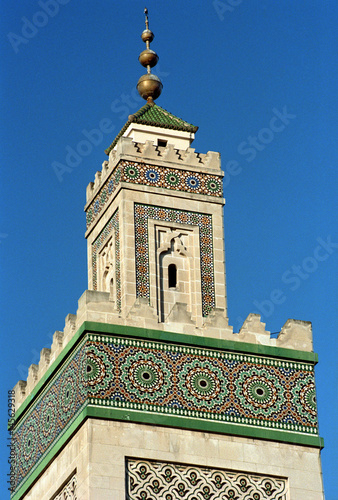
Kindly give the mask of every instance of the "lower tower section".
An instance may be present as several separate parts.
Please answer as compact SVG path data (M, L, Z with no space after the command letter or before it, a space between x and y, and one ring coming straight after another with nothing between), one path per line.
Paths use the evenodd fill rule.
M70 498L93 499L193 499L201 495L210 499L224 498L306 500L323 498L320 465L320 450L323 445L318 433L315 397L314 368L316 357L312 352L281 347L287 336L290 346L294 338L310 336L310 325L289 320L277 339L260 345L259 318L248 318L246 330L238 334L226 333L223 340L129 326L86 321L75 331L65 331L66 348L51 353L55 360L17 411L13 437L17 458L13 499L62 499L61 493L66 491ZM105 302L109 305L109 293L88 292L80 299L76 325L85 312L94 317ZM247 343L249 331L256 342ZM21 390L18 383L16 394Z

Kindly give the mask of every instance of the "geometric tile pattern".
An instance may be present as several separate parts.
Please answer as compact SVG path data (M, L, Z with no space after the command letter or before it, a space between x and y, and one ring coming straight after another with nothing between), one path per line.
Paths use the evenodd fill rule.
M88 209L86 214L87 224L87 230L92 224L103 208L113 196L116 189L120 182L124 182L141 185L169 189L189 193L193 193L216 197L223 197L223 190L222 179L220 176L198 172L165 167L128 161L121 161L119 165L112 173L101 190L96 196Z
M124 161L121 164L122 168L121 181L128 182L155 187L159 187L174 190L178 190L183 192L194 193L218 197L222 197L222 179L218 176L199 172L195 172L178 169L159 166L153 166L136 162Z
M62 489L59 494L58 494L50 500L77 500L76 487L77 489L77 476L73 475L69 481L67 483Z
M174 500L178 499L189 500L205 499L210 500L262 500L266 499L273 500L288 500L288 487L287 480L274 477L195 466L146 460L126 459L127 500Z
M198 226L200 240L199 244L200 252L201 278L202 302L202 312L203 316L207 316L215 306L215 295L214 274L213 251L212 222L212 216L204 214L146 205L135 204L134 209L135 231L135 252L136 274L136 289L137 297L144 297L149 299L150 295L149 270L148 219L164 221L176 224L185 224Z
M93 289L97 290L98 285L97 280L97 273L98 253L101 247L105 244L107 240L111 235L114 230L115 242L115 267L116 299L116 306L119 312L121 309L121 288L120 265L120 249L119 226L119 213L118 208L105 226L99 235L93 243L92 248L92 259L93 281Z
M82 340L32 403L31 407L14 424L12 435L12 445L16 459L13 465L13 485L14 493L21 487L27 476L34 472L54 445L65 433L86 405L122 411L123 416L129 411L131 421L134 410L139 415L147 415L182 418L182 422L195 421L194 428L203 428L203 423L212 421L224 425L224 433L229 432L228 424L234 424L246 429L247 436L256 429L276 430L276 440L282 431L293 434L295 442L302 435L318 436L316 404L313 367L311 363L277 359L261 355L252 355L220 349L203 348L152 340L137 339L111 334L86 333ZM171 498L194 498L177 494ZM266 492L266 497L252 496L252 499L271 498ZM227 499L244 498L228 494ZM140 499L161 498L157 496L139 497ZM195 498L212 498L207 496Z
M117 408L140 410L148 412L225 422L264 428L313 434L317 434L317 418L313 366L311 365L220 351L177 346L165 343L109 337L90 335L87 345L87 355L92 367L92 379L88 386L88 392L91 403Z
M48 385L40 395L33 406L24 418L17 426L13 435L12 445L15 451L15 490L19 487L22 481L28 474L33 472L51 448L56 438L60 438L83 408L87 398L87 392L83 377L83 364L86 360L85 349L79 345L71 358L63 367L61 371Z
M121 167L119 166L114 169L114 170L105 183L103 187L95 197L89 208L86 211L86 218L87 230L91 226L96 219L99 214L107 203L112 199L115 192L120 182L121 176Z

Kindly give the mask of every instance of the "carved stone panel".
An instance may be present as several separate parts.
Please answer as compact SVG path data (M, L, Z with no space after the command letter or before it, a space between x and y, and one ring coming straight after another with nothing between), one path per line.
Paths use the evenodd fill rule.
M177 499L192 500L200 499L215 500L223 499L228 500L289 500L287 479L269 476L189 465L182 465L174 463L134 459L127 459L126 465L127 485L128 490L127 495L127 500L173 500Z

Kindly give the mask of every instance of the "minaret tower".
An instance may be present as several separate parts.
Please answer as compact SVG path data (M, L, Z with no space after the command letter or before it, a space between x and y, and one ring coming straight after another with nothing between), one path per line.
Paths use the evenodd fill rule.
M148 72L140 78L137 85L139 93L148 102L136 113L129 116L128 121L106 151L109 157L93 183L88 186L86 210L87 218L88 263L89 289L110 293L110 298L121 317L130 319L135 307L147 306L149 318L155 319L156 327L185 331L184 323L191 324L191 333L197 334L197 329L204 329L210 314L223 318L226 325L226 306L223 221L222 173L219 153L211 152L200 154L190 147L198 128L173 115L154 103L162 91L162 84L159 78L150 71L157 64L158 56L149 46L155 35L149 29L149 22L146 8L146 27L141 36L147 48L140 53L139 60ZM176 324L178 315L181 319L181 327Z
M11 484L13 500L168 500L204 498L210 500L323 500L320 459L323 442L318 433L314 373L317 356L313 353L311 323L288 319L277 338L272 338L257 314L249 314L238 334L228 325L225 275L222 173L219 152L198 153L191 146L198 128L155 104L162 91L162 82L151 72L159 57L150 47L153 37L146 10L146 27L141 36L146 45L138 59L148 72L139 79L137 89L147 103L131 116L105 152L108 158L87 188L86 211L88 260L88 288L79 299L77 313L67 315L64 330L55 332L51 348L42 349L39 364L30 366L27 380L18 382L15 387L16 414L10 425L13 449Z

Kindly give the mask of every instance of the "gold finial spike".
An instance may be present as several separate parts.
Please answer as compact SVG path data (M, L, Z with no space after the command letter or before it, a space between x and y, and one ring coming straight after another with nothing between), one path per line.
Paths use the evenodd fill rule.
M139 94L149 103L156 99L161 93L163 87L159 78L151 73L151 68L157 64L159 58L155 51L150 49L150 43L154 38L154 34L149 28L148 9L144 9L146 29L142 33L141 38L146 44L146 50L142 51L139 57L139 61L141 65L147 68L147 74L142 76L141 77L138 82L137 87Z
M145 22L146 28L148 31L149 27L148 13L148 9L146 7L144 10L145 18Z
M150 49L150 43L154 38L154 34L149 29L148 10L146 7L144 11L145 15L145 22L146 28L143 32L141 36L142 40L146 43L146 49L141 53L139 57L139 61L143 66L147 68L147 73L151 75L151 68L155 66L158 62L158 58L157 53Z

